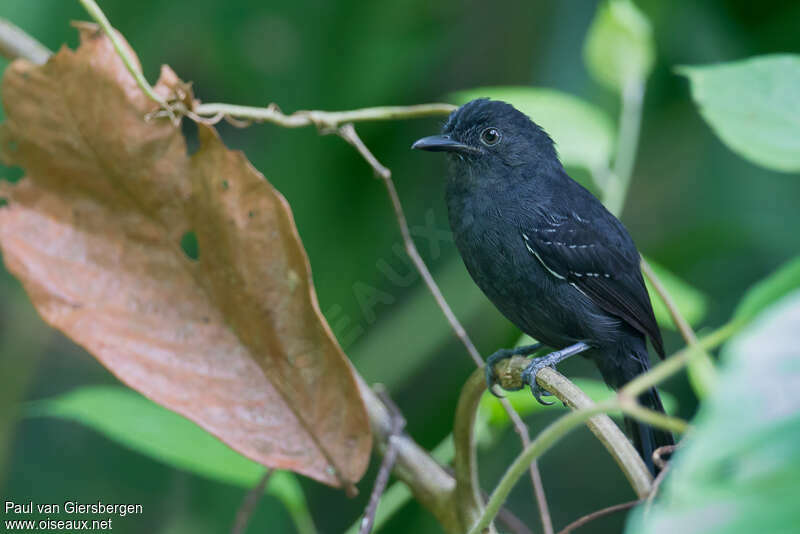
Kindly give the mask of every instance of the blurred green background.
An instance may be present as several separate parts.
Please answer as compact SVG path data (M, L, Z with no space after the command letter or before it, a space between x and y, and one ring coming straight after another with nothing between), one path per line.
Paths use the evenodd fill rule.
M426 2L212 0L101 0L101 7L138 53L148 79L154 82L161 64L169 64L184 80L192 80L199 99L254 105L276 103L286 112L302 109L345 109L376 105L439 101L454 91L489 85L529 85L555 88L582 97L617 117L617 97L591 80L582 61L583 39L598 3L589 1ZM800 250L800 182L795 175L774 173L747 162L722 145L692 105L687 80L674 74L674 65L727 61L772 52L800 52L800 3L764 1L636 2L653 23L658 59L647 86L639 154L623 219L642 251L710 297L705 326L722 324L745 289ZM263 124L240 130L224 124L219 127L228 146L243 149L254 164L289 200L312 264L321 306L351 359L368 381L386 382L407 417L409 433L423 446L433 447L450 432L459 387L474 367L403 255L397 227L382 186L352 148L335 137L320 137L313 129L287 130ZM87 384L113 384L117 381L89 355L40 322L17 282L5 271L0 272L0 493L6 501L62 502L66 499L144 504L144 516L117 521L116 532L201 533L228 532L244 490L185 473L128 450L81 425L54 419L23 419L19 412L25 401L57 395ZM408 151L413 140L438 130L441 119L366 124L359 128L366 143L393 173L418 245L443 290L483 354L514 343L520 335L475 288L447 237L441 159ZM592 510L634 498L629 486L599 443L582 429L545 456L540 466L557 528ZM69 21L89 18L76 2L64 0L3 0L0 13L54 50L78 42ZM373 464L356 500L307 480L301 480L319 533L342 533L361 513L376 470ZM498 444L480 455L481 480L489 490L519 449L517 437L509 429ZM290 516L276 499L265 496L254 518L250 532L293 532ZM428 513L413 501L385 527L385 532L436 532L440 529ZM538 532L530 485L523 481L514 492L508 506ZM690 417L697 406L685 378L664 385L678 400L680 416ZM620 532L623 514L596 521L590 532ZM568 376L597 376L586 362L574 360L560 368ZM555 416L539 414L528 419L533 434ZM17 180L22 171L0 167L0 177ZM680 337L667 331L667 349L681 347Z

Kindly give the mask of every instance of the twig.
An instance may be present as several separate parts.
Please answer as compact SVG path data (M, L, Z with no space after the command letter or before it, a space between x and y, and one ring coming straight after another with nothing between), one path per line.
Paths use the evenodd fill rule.
M698 338L688 322L683 316L672 297L647 261L642 257L641 262L641 269L663 301L673 321L684 339L688 345L700 353L692 362L689 368L690 378L696 393L701 397L712 388L716 380L716 370L710 355L705 350L698 346Z
M244 534L248 524L255 510L257 505L267 486L271 476L274 471L271 469L267 469L255 487L248 491L237 512L231 534Z
M632 508L641 503L642 499L639 499L615 505L598 510L582 517L571 523L557 533L559 534L568 534L594 520L614 513Z
M670 468L670 464L665 462L661 456L663 453L672 454L676 449L678 445L669 445L660 447L653 452L653 460L655 465L661 470L655 479L649 496L647 497L644 512L645 516L648 514L664 480Z
M468 353L478 367L483 367L484 362L465 330L456 317L421 257L411 236L407 221L389 169L382 165L361 140L351 122L338 129L339 135L354 147L370 165L377 176L381 178L387 190L398 223L405 249L413 263L456 335L465 347ZM545 534L552 534L553 528L537 463L531 462L529 469L539 512ZM504 399L503 406L522 442L523 449L531 445L527 428L508 401Z
M227 118L242 119L254 122L265 122L288 128L298 128L312 125L316 126L322 131L332 131L341 126L348 123L417 118L446 115L453 111L456 107L451 104L437 103L406 106L384 106L345 111L302 110L286 115L273 103L266 107L254 107L215 103L203 104L198 102L192 110L197 116L206 117L223 116Z
M382 179L390 199L399 227L406 251L447 320L458 338L466 348L477 367L483 366L484 362L471 340L448 304L421 257L412 239L407 221L389 169L379 163L357 134L352 124L347 124L339 129L339 135L354 147L370 165L378 177Z
M651 508L655 498L660 490L660 487L663 482L670 467L668 464L667 466L663 467L655 479L653 485L653 487L650 494L647 498L644 510L644 514L647 515Z
M674 445L665 445L657 448L653 453L653 461L655 466L662 470L664 469L668 462L668 461L663 459L662 455L666 454L671 456L677 448L679 446L676 444Z
M144 77L141 71L136 65L134 60L127 49L122 42L119 36L112 27L108 19L94 0L79 0L82 5L93 19L97 22L111 41L117 53L121 58L127 69L134 78L137 84L148 97L159 104L172 120L177 120L174 112L167 102L159 95L154 90Z
M508 509L504 507L501 507L497 515L497 519L505 525L508 530L514 534L533 534L529 527ZM488 494L483 493L484 498L488 498Z
M641 257L641 269L663 301L673 321L684 339L688 345L695 345L698 341L695 333L688 322L683 316L674 300L669 293L653 269L645 259Z
M12 23L4 19L0 19L0 55L10 60L22 57L35 64L44 64L53 53L34 38Z
M406 484L413 493L416 499L431 512L447 533L463 533L454 502L455 479L426 451L405 434L393 439L398 452L393 473L395 477ZM360 392L365 404L376 443L388 443L392 428L391 416L387 407L364 381L360 375L355 373Z
M359 534L369 534L372 530L378 505L389 480L389 476L394 466L398 452L396 439L402 434L406 424L405 419L399 409L391 399L383 386L376 385L376 393L388 409L391 420L391 433L388 438L387 447L366 508L359 532Z

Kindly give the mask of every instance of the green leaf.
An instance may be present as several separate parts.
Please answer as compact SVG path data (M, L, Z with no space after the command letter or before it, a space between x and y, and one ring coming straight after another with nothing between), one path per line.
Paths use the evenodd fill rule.
M724 143L741 156L757 164L776 171L791 172L800 171L800 55L781 54L756 57L740 61L707 66L690 66L678 68L678 72L687 76L690 80L692 96L704 118Z
M600 83L621 93L629 84L640 84L644 82L652 69L655 57L655 47L650 24L645 15L629 0L610 0L599 7L589 29L584 46L584 59L591 75Z
M794 290L800 288L800 255L784 264L770 276L751 287L745 294L734 313L734 319L746 322L751 320L764 309L782 297Z
M648 258L647 261L670 295L681 313L690 325L696 325L706 316L708 299L705 295L663 267ZM646 278L645 280L656 319L660 326L674 330L676 327L664 302Z
M527 115L547 132L555 141L562 163L566 166L582 167L590 171L597 171L607 168L612 153L615 133L611 120L602 110L576 97L556 90L539 88L507 86L508 87L486 87L457 92L447 98L454 103L463 104L473 99L484 97L508 102Z
M800 521L800 508L797 504L800 475L800 384L800 346L797 334L800 329L800 291L795 291L759 317L756 322L726 345L721 356L722 364L718 386L702 405L683 447L678 451L659 498L648 514L639 509L625 531L629 534L750 534L757 532L774 534L796 532Z
M248 488L255 486L265 472L265 467L239 454L189 420L163 408L131 390L113 386L91 386L77 389L60 396L30 403L27 415L53 417L74 421L94 429L114 441L139 453L174 467L211 479ZM280 500L288 510L299 531L304 534L313 534L315 530L301 486L294 475L285 471L277 471L271 476L266 492Z

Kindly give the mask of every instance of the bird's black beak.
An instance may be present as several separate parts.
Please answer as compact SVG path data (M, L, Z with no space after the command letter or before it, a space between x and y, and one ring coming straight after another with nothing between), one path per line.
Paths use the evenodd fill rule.
M436 135L425 137L418 140L410 147L413 149L437 152L448 152L471 153L478 152L475 148L461 143L453 139L448 135Z

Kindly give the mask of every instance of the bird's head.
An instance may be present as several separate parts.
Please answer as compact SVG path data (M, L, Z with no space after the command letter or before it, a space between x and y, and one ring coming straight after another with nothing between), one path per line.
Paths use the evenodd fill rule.
M545 163L560 165L551 139L544 131L524 114L505 102L481 98L469 102L452 112L444 126L440 135L426 137L418 140L412 145L412 149L440 152L445 152L451 155L456 165L466 165L472 168L488 166L495 167L499 166L514 167L524 165Z

